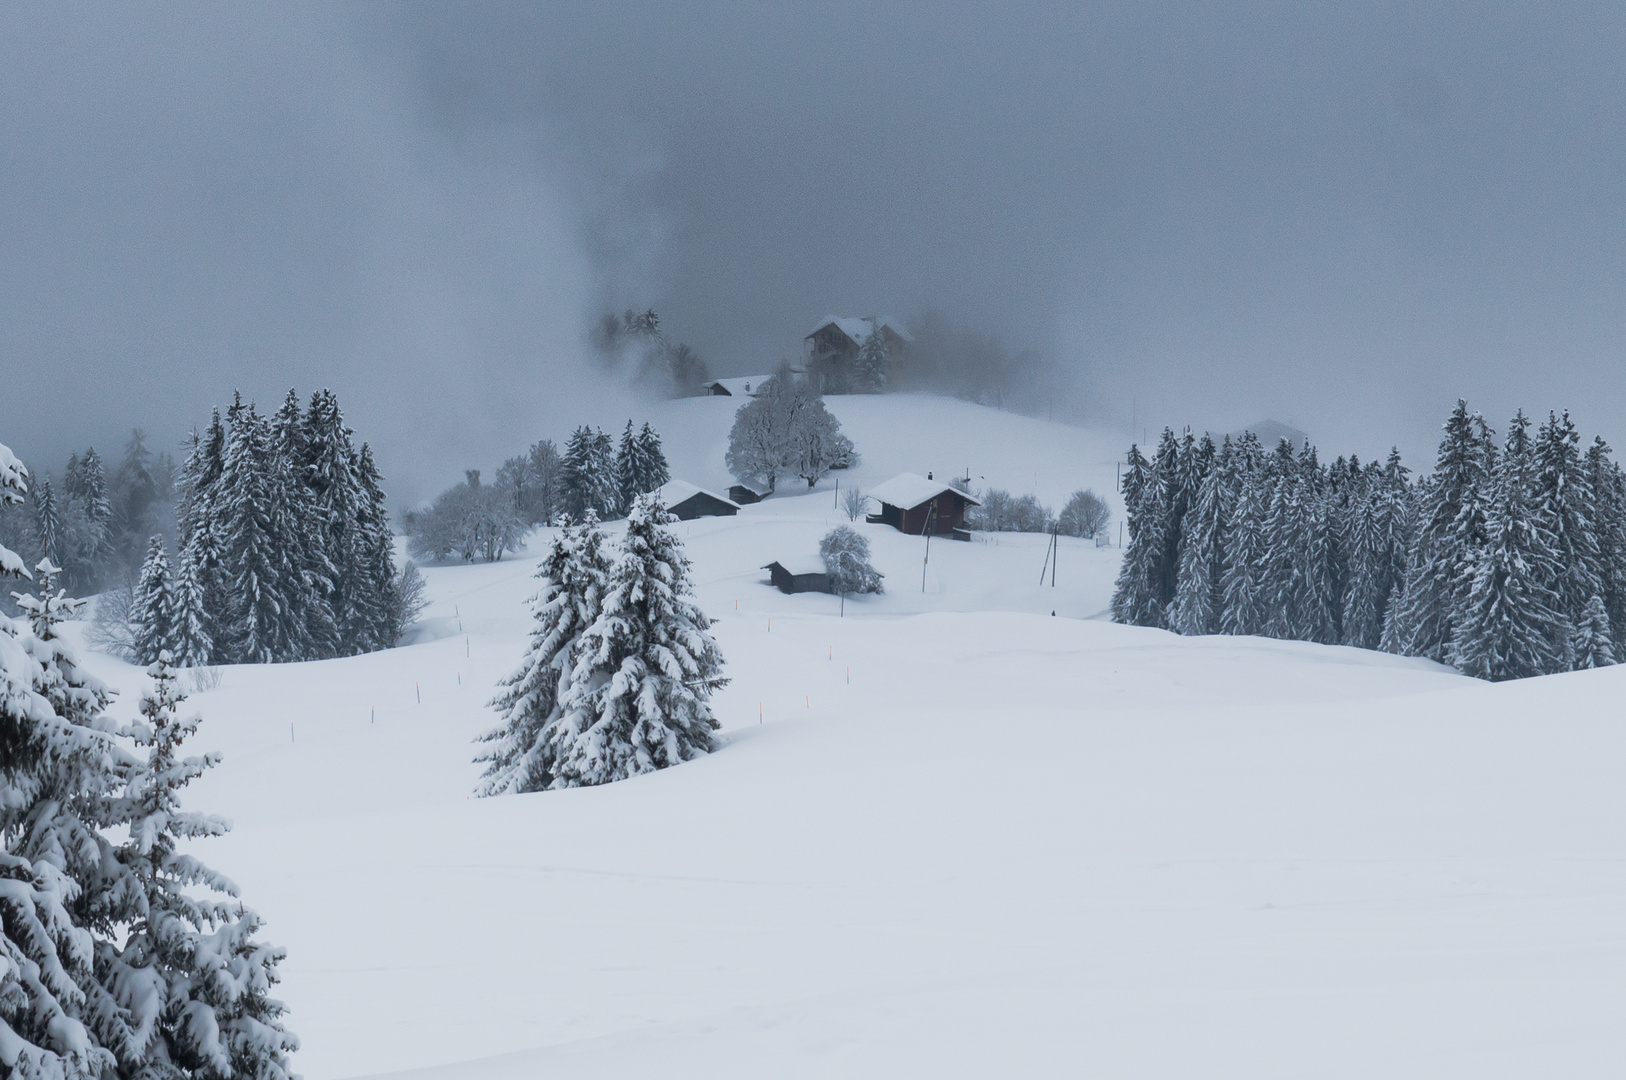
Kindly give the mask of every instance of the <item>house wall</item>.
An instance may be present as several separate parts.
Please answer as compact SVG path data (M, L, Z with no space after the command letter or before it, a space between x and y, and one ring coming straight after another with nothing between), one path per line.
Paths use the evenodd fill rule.
M946 493L936 499L901 512L900 531L913 535L920 535L925 528L933 504L937 504L937 516L933 530L934 535L945 535L963 526L967 503L962 499Z

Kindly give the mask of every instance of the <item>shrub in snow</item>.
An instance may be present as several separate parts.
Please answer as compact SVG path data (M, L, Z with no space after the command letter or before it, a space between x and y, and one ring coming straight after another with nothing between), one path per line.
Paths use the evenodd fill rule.
M564 732L561 702L574 670L578 642L600 613L609 567L596 517L590 512L582 523L565 527L555 534L537 572L542 587L534 600L534 627L522 664L499 683L499 693L491 704L501 714L502 722L479 738L489 746L475 759L487 766L478 792L482 795L543 790L555 784Z
M992 489L981 496L981 505L970 507L967 514L967 525L981 531L1014 532L1049 532L1052 526L1050 511L1032 495L1014 496L1002 489Z
M842 509L851 521L855 521L867 513L868 507L872 500L860 490L856 488L849 488L842 494Z
M1056 520L1056 527L1062 534L1083 538L1093 538L1110 520L1110 510L1105 501L1091 490L1085 489L1073 493Z
M675 765L711 751L717 723L708 705L711 694L726 684L721 653L708 631L711 622L690 599L689 564L676 537L663 526L671 519L654 493L636 499L617 556L609 570L597 616L580 638L568 684L560 688L560 720L549 733L555 749L553 788L601 784Z

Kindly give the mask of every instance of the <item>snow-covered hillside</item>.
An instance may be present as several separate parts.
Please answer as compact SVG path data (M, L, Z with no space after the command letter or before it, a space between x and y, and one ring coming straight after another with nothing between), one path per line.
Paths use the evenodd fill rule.
M237 831L208 852L267 919L266 937L288 947L284 990L309 1080L409 1073L436 1080L536 1077L1262 1077L1617 1076L1626 1064L1617 1018L1626 1006L1626 791L1619 782L1626 670L1611 669L1489 686L1415 659L1247 638L1190 639L1102 622L1119 552L1064 541L1055 586L1039 583L1043 537L932 543L865 524L888 593L861 599L781 594L765 585L764 562L809 553L837 515L831 486L679 526L734 681L717 699L725 746L710 758L611 787L475 800L471 739L493 721L484 703L523 649L533 560L425 569L433 600L419 644L369 656L310 664L226 669L221 685L192 699L204 717L198 745L225 751L225 764L190 791L193 805L233 816ZM867 487L900 470L960 472L1058 503L1077 486L1110 493L1115 440L935 398L852 398L831 403L866 460L841 482ZM678 476L720 487L729 401L675 402L658 418ZM132 711L141 675L98 656L90 666L125 691L119 710Z

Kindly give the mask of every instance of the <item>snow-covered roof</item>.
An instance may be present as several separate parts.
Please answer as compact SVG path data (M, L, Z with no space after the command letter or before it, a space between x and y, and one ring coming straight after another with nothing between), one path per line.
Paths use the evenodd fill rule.
M875 501L907 509L918 506L945 492L952 491L972 505L981 505L979 500L947 483L935 481L913 473L903 473L871 489L867 494Z
M868 318L828 315L805 336L810 337L826 327L833 324L855 343L861 343L871 333L871 324ZM879 317L878 321L883 326L889 328L899 337L905 341L912 341L912 338L897 320L887 317Z
M683 480L674 479L659 489L658 493L663 506L670 508L698 494L702 494L738 509L740 505L726 497Z
M793 576L801 576L813 574L824 574L828 573L820 556L802 556L775 560L781 567ZM768 564L764 569L774 564Z
M771 375L758 375L754 376L733 377L713 380L705 384L703 388L709 390L715 387L721 388L732 396L754 396L760 392L763 384L768 381Z

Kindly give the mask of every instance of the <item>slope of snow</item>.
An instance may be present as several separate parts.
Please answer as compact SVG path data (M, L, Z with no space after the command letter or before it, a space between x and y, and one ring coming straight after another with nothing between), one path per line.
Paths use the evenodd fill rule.
M873 598L785 596L766 586L762 563L809 550L838 516L824 488L679 525L734 682L716 699L725 745L708 759L605 788L475 800L471 739L493 721L483 703L523 648L534 559L425 570L433 599L422 643L378 655L303 665L226 669L221 685L192 699L204 717L197 746L224 750L226 763L193 790L192 806L233 816L235 833L202 848L267 919L267 937L289 947L283 988L309 1080L375 1075L502 1080L523 1077L1263 1077L1616 1076L1626 1065L1617 1019L1626 1005L1626 793L1619 782L1626 671L1612 669L1489 687L1427 663L1346 649L1252 639L1190 639L1088 619L1105 608L1118 551L1064 541L1055 586L1039 583L1045 538L1003 536L976 543L932 542L864 524L889 591ZM997 483L1055 500L1077 485L1112 490L1107 440L934 399L897 403L889 424L881 399L843 399L836 409L867 459L857 483L951 465L956 450ZM661 429L694 482L717 486L700 450L729 419L704 399ZM125 690L120 711L133 711L141 676L97 656L91 668Z

